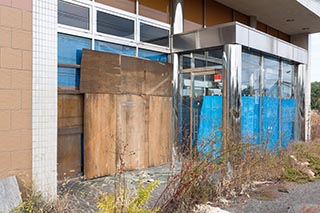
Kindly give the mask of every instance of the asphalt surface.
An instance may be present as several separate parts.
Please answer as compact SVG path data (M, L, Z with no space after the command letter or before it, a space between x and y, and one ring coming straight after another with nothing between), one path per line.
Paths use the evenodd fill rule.
M252 192L250 198L239 198L240 201L234 206L231 208L227 208L228 211L236 213L255 213L259 212L278 213L283 213L287 212L292 213L301 213L305 212L314 213L320 212L320 181L311 182L302 184L290 183L276 184L272 184L266 188L266 186L259 188Z

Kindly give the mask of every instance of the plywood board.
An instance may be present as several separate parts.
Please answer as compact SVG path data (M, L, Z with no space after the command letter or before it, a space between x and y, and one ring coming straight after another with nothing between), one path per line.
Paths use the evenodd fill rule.
M146 62L147 61L138 59L138 58L126 56L121 56L121 94L133 94L140 95L144 93L145 75L146 72L145 67Z
M171 103L171 98L167 97L150 96L149 109L149 130L148 128L149 136L149 166L153 166L169 162L170 158L170 137L171 107L172 101Z
M113 174L117 171L116 164L116 152L115 154L117 140L116 135L116 98L114 95L104 94L85 94L85 109L84 136L85 140L84 145L84 173L86 178L93 178L103 176L109 174Z
M84 93L118 94L146 95L157 95L170 97L172 88L172 64L158 62L134 57L101 52L88 50L84 50L83 53L81 65L80 84L80 91Z
M121 70L120 66L121 62L121 57L120 55L108 53L89 50L84 49L82 55L81 67L80 72L80 91L83 93L97 93L120 94L121 92Z
M117 97L117 133L118 137L117 146L118 165L120 163L124 163L124 169L129 170L144 168L149 165L145 165L145 148L144 146L145 138L144 132L146 128L145 125L145 106L143 97L132 95L122 95ZM119 159L121 154L124 154L122 162Z
M82 127L83 123L83 95L77 94L78 95L62 94L64 95L59 94L58 97L58 128L65 128Z
M57 167L58 171L58 180L64 180L68 178L75 177L79 176L81 173L81 134L71 134L69 135L59 135L58 138L58 163Z
M145 87L145 93L146 95L171 97L172 93L172 81L173 77L172 72L172 65L153 61L149 61L149 63L145 65L147 70L146 74Z

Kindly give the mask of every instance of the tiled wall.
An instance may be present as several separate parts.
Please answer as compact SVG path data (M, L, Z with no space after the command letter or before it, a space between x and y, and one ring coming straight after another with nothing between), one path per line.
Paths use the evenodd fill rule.
M33 81L32 100L32 130L33 144L32 176L35 189L42 192L49 197L54 196L57 190L57 0L33 0Z
M32 152L31 113L32 81L32 0L0 0L0 179L12 175L17 175L20 185L31 187Z

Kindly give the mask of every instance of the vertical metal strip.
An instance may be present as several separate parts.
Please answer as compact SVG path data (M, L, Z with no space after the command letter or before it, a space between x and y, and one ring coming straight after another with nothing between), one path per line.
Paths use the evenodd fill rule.
M297 116L298 136L298 140L306 141L305 140L305 128L306 130L305 119L305 77L306 65L304 64L300 64L298 65L297 88Z
M177 54L172 54L173 70L173 79L172 100L171 121L171 143L172 156L171 154L172 160L172 164L175 160L175 153L176 153L174 148L175 146L173 144L178 141L178 137L177 130L179 130L178 126L179 124L179 115L178 104L179 102L178 95L179 89L178 91L179 85L179 55ZM172 28L171 30L172 34L175 34L183 32L183 0L173 0L171 5L172 11L172 16L171 20L172 22L171 24ZM172 43L172 36L170 46L172 50L173 41Z
M228 146L227 141L232 140L235 142L241 142L241 80L242 58L242 46L237 44L229 44L224 46L223 65L223 120L223 149L225 150Z
M282 125L283 121L282 114L282 100L283 96L282 91L283 73L283 68L282 70L283 65L283 61L284 60L280 59L278 77L279 75L278 86L278 94L279 102L278 106L279 118L278 123L279 127L278 138L278 146L280 150L282 148L282 144L281 142L283 137L282 132Z

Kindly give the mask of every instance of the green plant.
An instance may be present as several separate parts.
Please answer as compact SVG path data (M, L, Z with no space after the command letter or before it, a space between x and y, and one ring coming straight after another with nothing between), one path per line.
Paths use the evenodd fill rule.
M37 213L52 212L61 213L66 211L67 204L67 200L63 197L58 197L56 200L52 201L48 201L48 200L44 198L43 194L40 192L34 192L28 195L27 195L25 199L19 204L20 205L13 210L18 213L22 212L29 213Z
M98 209L100 210L99 213L108 213L112 212L117 213L124 213L122 212L131 213L155 213L159 211L158 208L151 210L145 208L145 204L150 198L150 196L154 189L160 185L160 181L159 180L149 183L146 187L140 179L136 195L131 199L126 190L122 187L120 187L117 193L112 194L106 193L102 196L97 204Z

